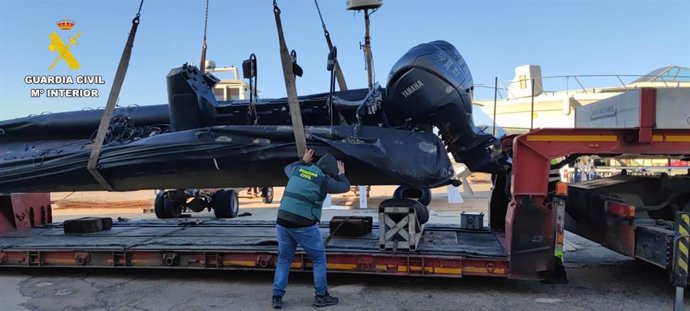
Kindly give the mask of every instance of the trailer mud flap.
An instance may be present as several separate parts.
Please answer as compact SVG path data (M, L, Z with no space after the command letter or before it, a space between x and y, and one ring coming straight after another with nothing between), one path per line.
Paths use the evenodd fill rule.
M506 219L507 231L506 240L510 239L509 256L511 263L511 277L525 279L545 279L549 277L549 273L555 269L554 245L556 228L556 212L551 203L544 205L535 202L526 196L519 200L519 205L513 202L509 205ZM512 237L508 234L512 232Z

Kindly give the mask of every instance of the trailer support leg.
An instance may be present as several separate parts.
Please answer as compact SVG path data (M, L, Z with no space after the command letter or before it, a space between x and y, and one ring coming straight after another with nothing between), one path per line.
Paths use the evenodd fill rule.
M676 287L674 305L674 311L683 311L684 309L684 288L682 287Z
M367 209L368 207L368 198L369 194L368 193L367 186L361 186L360 184L359 189L359 208L362 209Z

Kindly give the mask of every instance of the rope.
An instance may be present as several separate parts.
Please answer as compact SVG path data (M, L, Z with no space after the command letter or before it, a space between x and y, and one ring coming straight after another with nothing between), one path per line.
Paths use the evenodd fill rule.
M97 169L97 164L113 113L115 107L118 99L121 88L125 78L130 59L136 32L138 28L141 9L145 0L141 0L138 11L135 17L132 21L131 29L117 69L109 97L105 108L102 115L97 133L87 166L87 169L93 176L99 184L109 191L115 190L105 179Z
M120 143L127 143L148 137L168 132L170 128L168 124L162 124L148 125L137 127L131 117L120 115L112 117L112 118L104 139L103 145L107 145L115 142ZM93 133L94 138L98 133Z
M336 235L343 225L350 220L350 219L355 216L346 216L346 218L342 220L342 221L336 228L333 232L329 234L329 235L324 242L324 246L328 246L328 244L332 238L332 237Z

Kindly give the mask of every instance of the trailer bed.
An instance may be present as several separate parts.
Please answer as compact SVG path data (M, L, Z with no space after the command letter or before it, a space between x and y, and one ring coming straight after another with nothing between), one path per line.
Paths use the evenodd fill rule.
M112 229L96 233L80 234L64 234L61 222L0 235L0 267L101 267L209 269L247 269L272 270L277 260L277 243L274 230L275 223L271 221L252 221L208 219L202 220L181 219L177 220L131 220L114 222ZM395 251L379 249L377 223L371 233L355 238L334 236L327 241L328 269L333 272L459 277L467 275L509 276L509 266L502 243L502 235L486 231L463 230L459 226L451 225L428 224L417 250L413 252L399 250ZM299 250L291 267L296 270L310 270L311 264L305 254ZM321 231L325 241L329 235L328 224L321 224Z

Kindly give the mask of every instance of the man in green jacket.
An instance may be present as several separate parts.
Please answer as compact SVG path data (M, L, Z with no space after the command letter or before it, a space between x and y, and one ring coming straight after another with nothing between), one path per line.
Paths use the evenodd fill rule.
M289 179L278 212L276 228L279 252L272 293L272 307L278 309L282 307L282 298L288 283L289 270L297 246L301 245L313 263L313 272L315 292L313 307L323 307L338 304L338 298L330 295L327 290L326 254L319 227L323 201L328 193L343 193L349 191L350 184L345 175L345 168L343 163L330 154L324 154L314 166L312 162L314 151L308 148L302 159L285 167L285 172Z

